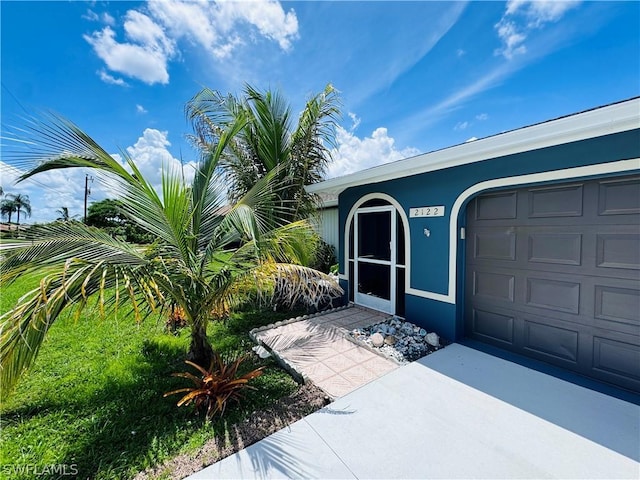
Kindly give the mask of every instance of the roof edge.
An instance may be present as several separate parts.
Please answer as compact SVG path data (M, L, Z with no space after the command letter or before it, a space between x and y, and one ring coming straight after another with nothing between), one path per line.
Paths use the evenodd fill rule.
M435 151L400 160L307 186L307 190L312 193L325 192L336 196L349 187L380 182L467 164L508 155L572 142L640 128L640 96L631 99L543 122Z

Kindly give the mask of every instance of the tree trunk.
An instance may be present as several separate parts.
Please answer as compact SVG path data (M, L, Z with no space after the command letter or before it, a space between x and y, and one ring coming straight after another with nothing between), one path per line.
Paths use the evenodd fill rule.
M191 333L191 339L190 348L187 357L187 359L199 365L205 369L209 369L213 356L213 350L206 335L206 326L192 326Z

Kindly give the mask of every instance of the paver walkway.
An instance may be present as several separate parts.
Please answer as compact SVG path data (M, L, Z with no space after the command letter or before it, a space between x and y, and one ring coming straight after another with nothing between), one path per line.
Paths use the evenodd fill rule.
M336 310L313 317L260 331L254 332L255 337L306 379L311 381L331 397L335 399L353 391L367 383L397 368L398 364L346 339L347 332L355 328L366 327L385 320L389 315L359 307L352 306L345 309Z

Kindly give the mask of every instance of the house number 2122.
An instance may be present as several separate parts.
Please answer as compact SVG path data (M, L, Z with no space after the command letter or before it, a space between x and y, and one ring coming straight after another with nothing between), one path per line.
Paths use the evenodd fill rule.
M427 217L439 217L444 216L445 210L445 206L428 206L426 207L422 207L410 208L410 218Z

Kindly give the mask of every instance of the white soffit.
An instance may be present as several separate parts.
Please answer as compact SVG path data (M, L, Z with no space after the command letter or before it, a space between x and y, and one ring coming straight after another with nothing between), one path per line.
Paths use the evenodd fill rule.
M640 97L533 125L504 133L386 164L344 176L331 179L305 187L310 193L325 192L329 194L338 195L347 188L360 185L385 181L476 162L499 157L612 134L640 128Z

